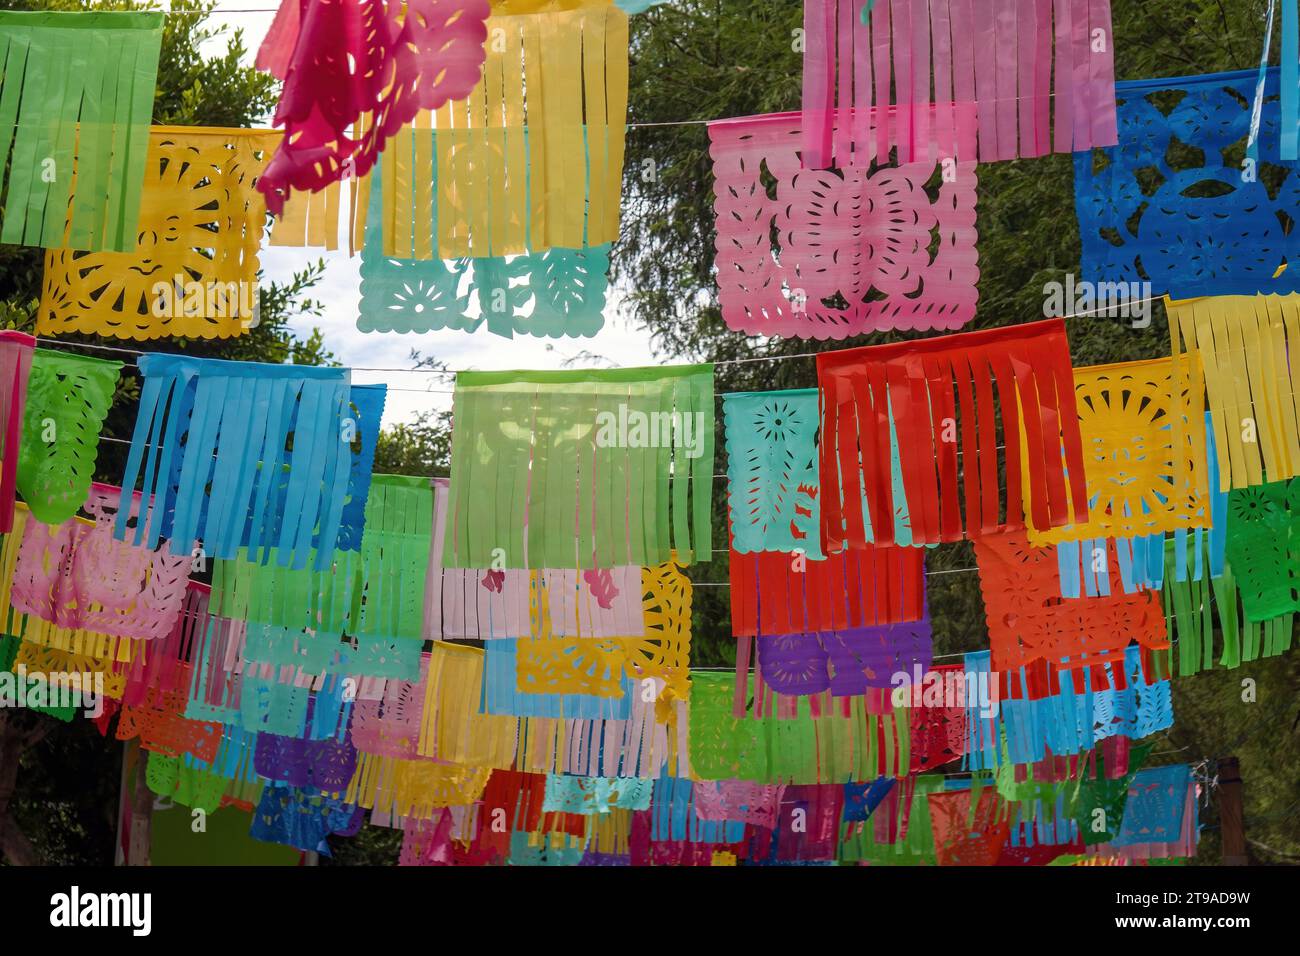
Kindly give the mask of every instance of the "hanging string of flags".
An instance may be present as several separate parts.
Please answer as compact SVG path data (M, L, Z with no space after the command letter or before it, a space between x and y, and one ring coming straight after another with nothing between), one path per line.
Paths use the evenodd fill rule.
M1172 679L1286 653L1300 606L1300 313L1296 305L1296 5L1283 2L1283 67L1233 74L1115 83L1108 0L1001 0L978 18L968 0L807 0L802 111L710 122L721 317L738 332L825 340L899 329L944 334L816 354L816 388L722 394L728 547L714 548L715 396L712 364L556 372L467 372L456 375L450 480L371 474L387 388L353 383L350 370L141 354L139 409L118 485L94 482L98 445L123 364L41 348L25 332L0 332L0 696L69 721L91 700L100 732L141 746L150 790L194 809L243 808L254 838L318 852L367 824L403 830L403 865L1023 865L1175 861L1196 855L1198 776L1188 764L1154 764L1151 737L1173 726ZM458 0L454 3L284 0L256 64L285 83L272 131L148 126L164 16L154 13L0 13L0 187L8 190L0 239L46 249L36 335L84 334L135 340L239 337L256 322L258 256L270 211L270 244L338 248L341 211L362 275L359 329L375 333L481 329L503 336L595 336L603 324L611 246L618 237L628 98L628 21L655 0ZM1129 304L1163 294L1171 321L1168 357L1076 368L1062 318L963 331L977 311L976 163L1041 156L1072 151L1085 276L1135 290ZM988 649L937 656L925 585L930 548L972 540L987 623ZM692 564L727 553L736 668L722 673L691 668ZM1241 167L1227 147L1251 138Z

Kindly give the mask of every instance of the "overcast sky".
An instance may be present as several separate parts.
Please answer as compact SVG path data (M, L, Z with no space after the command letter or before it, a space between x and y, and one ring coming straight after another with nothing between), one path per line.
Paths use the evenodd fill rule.
M267 281L283 280L320 257L326 260L325 276L312 292L312 297L326 304L323 316L295 323L298 331L305 335L314 324L322 329L327 347L345 364L354 367L353 381L359 383L383 382L389 385L384 425L410 420L421 410L450 408L450 380L423 372L366 372L360 368L411 368L411 350L442 360L451 369L558 368L569 358L587 352L607 361L583 358L580 366L652 364L649 336L618 315L617 294L611 289L604 328L592 339L539 339L528 336L508 340L482 330L470 333L449 330L424 334L362 333L355 328L359 302L359 257L349 258L345 251L329 253L320 249L262 247L260 258ZM210 24L242 29L250 63L275 14L270 12L213 14ZM218 11L261 10L276 6L275 0L218 0Z

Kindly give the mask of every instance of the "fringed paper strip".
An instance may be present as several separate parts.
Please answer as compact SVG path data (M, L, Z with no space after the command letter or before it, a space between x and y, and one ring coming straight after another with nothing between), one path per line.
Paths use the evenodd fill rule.
M209 557L233 559L242 543L267 561L273 549L281 566L305 567L315 540L333 542L338 538L348 486L352 450L343 437L354 437L356 424L349 416L349 370L340 368L316 368L146 354L138 360L143 383L140 407L122 486L133 489L142 476L145 494L151 496L148 512L139 514L133 540L153 548L161 537L170 537L173 550L198 538ZM132 512L119 511L115 535L125 540ZM331 560L332 548L318 548L314 567L324 569Z
M286 133L259 186L272 213L279 214L290 191L317 191L347 176L363 176L369 171L385 142L422 109L436 109L446 102L465 97L479 81L485 54L487 0L352 0L300 0L300 17L284 16L268 36L266 54L258 53L261 64L285 82L272 122ZM365 131L350 137L347 128L357 125L366 116ZM292 54L283 53L295 33Z
M1167 302L1173 354L1200 353L1218 455L1219 490L1257 485L1267 480L1285 480L1300 474L1300 376L1295 370L1300 344L1300 296L1223 296Z
M902 692L913 696L909 731L910 735L911 771L918 774L961 758L964 754L967 735L967 710L965 706L965 669L963 664L937 666L926 669L924 679L930 683L923 688L913 682L911 688ZM946 693L955 683L960 685L962 693L958 695ZM918 690L921 705L916 707Z
M1167 647L1163 613L1156 592L1062 600L1059 573L1053 549L1029 546L1022 533L1009 531L975 538L975 550L995 668L1000 671L1011 670L1038 658L1075 667L1121 658L1130 639L1152 649Z
M828 783L854 779L874 779L877 775L905 776L910 768L907 715L904 709L885 706L880 714L871 711L865 698L847 698L816 717L805 702L800 702L795 714L788 718L734 715L731 698L732 674L692 673L689 740L692 777L696 779L741 779L766 783Z
M316 740L259 732L255 752L255 769L258 775L270 781L315 789L326 792L340 792L347 788L357 766L357 750L345 736L342 740L331 738Z
M553 637L574 638L639 637L645 634L643 568L630 565L584 571L555 569L526 570L522 569L490 570L444 568L442 562L449 494L447 479L434 479L435 519L426 588L424 636L426 640L511 638L546 633Z
M484 652L478 648L435 642L430 656L426 684L426 695L417 750L419 755L469 767L509 768L514 764L519 723L515 718L483 715L479 710L484 668Z
M728 469L729 514L733 549L742 554L758 551L802 552L814 559L821 559L816 437L819 425L817 389L796 390L723 394L723 401Z
M13 581L12 600L15 608L65 628L83 629L112 636L161 640L174 630L186 593L191 560L190 555L175 556L164 547L153 551L114 540L111 529L119 509L120 488L95 483L83 507L92 520L73 517L55 528L34 520L27 523Z
M362 536L366 526L372 471L387 398L387 386L380 384L363 385L351 385L345 428L351 428L349 445L351 452L347 491L338 534L334 547L340 551L360 551L362 544ZM403 520L413 520L413 515L405 509L417 507L410 501L390 501L384 507L385 514L400 525ZM386 495L391 499L399 493L391 486L392 482ZM319 537L313 543L318 549L322 546Z
M1107 283L1117 296L1135 301L1164 291L1178 296L1286 293L1300 290L1300 270L1279 268L1300 258L1300 231L1295 228L1295 210L1300 204L1300 165L1279 158L1278 70L1268 70L1260 134L1260 164L1243 163L1236 146L1248 137L1256 71L1125 82L1115 85L1119 109L1119 145L1097 153L1075 155L1075 196L1082 243L1082 272L1089 281ZM1271 180L1264 165L1280 166L1290 173Z
M422 760L405 760L362 753L358 758L355 773L346 789L345 801L376 812L413 820L429 820L442 809L452 806L468 806L480 798L492 772L485 768L468 768Z
M1024 764L1042 760L1050 754L1069 755L1083 752L1112 737L1144 738L1173 725L1170 681L1149 678L1141 647L1131 645L1121 653L1122 660L1095 668L1060 668L1058 689L1046 696L1036 698L1027 693L1027 668L1001 676L1008 678L1014 693L1001 693L998 699L967 699L967 736L963 765L971 769L991 769L1006 761ZM1000 675L990 673L990 655L988 651L968 653L965 658L965 682L972 687L997 684Z
M904 163L916 155L960 156L964 160L987 162L1113 145L1116 141L1115 90L1110 0L959 0L893 0L867 5L869 16L857 0L808 0L804 7L803 139L804 163L811 168L888 161L894 147ZM962 114L966 105L975 104L977 112Z
M617 777L654 777L666 769L669 773L684 774L688 772L685 702L679 698L672 699L662 681L655 681L654 694L634 693L631 702L631 717L627 720L583 720L531 719L521 722L518 767L537 773L567 773L588 776Z
M311 791L288 786L267 786L258 805L249 834L253 839L287 845L303 851L318 852L326 856L332 856L326 837L332 834L343 836L354 835L362 824L364 816L360 809L335 798L316 795Z
M821 466L823 546L831 553L865 546L867 512L878 545L895 543L895 504L887 448L893 426L901 437L899 449L913 541L927 544L1022 527L1026 510L1034 528L1046 530L1087 516L1084 464L1064 322L1052 320L902 343L822 353L816 358L822 403ZM1006 495L1000 491L998 445L1005 445ZM964 509L958 503L958 487L964 482ZM959 450L964 459L961 476L958 471Z
M733 635L740 637L834 631L921 620L925 611L924 552L918 549L871 547L843 552L820 561L802 560L801 556L767 552L746 555L730 552L731 614Z
M608 641L569 642L548 640L536 644L525 637L522 670L520 666L520 639L495 640L485 644L485 678L482 708L486 714L526 717L564 718L578 720L625 720L630 716L632 699L637 687L632 678L621 675L621 648Z
M1242 604L1247 621L1259 622L1300 611L1300 476L1287 481L1279 481L1229 492L1226 555L1240 589Z
M272 226L268 244L272 246L322 248L335 252L339 247L340 183L331 183L322 190L317 192L291 192L281 215ZM357 213L355 202L356 187L354 179L352 188L353 204L350 208L350 218L354 220ZM282 9L293 6L293 0L288 0Z
M1165 545L1164 533L1117 539L1096 538L1058 544L1056 548L1062 598L1109 596L1118 589L1128 594L1144 590L1159 589L1164 581L1163 553ZM1201 529L1196 529L1194 537L1198 542L1202 536ZM1188 538L1186 531L1177 533L1180 541ZM1112 583L1112 568L1118 579Z
M605 568L629 564L649 567L675 558L682 564L693 563L696 549L707 554L711 548L710 508L713 482L713 366L705 365L634 369L544 372L460 373L456 382L450 494L444 564L456 567Z
M467 97L454 99L437 111L437 255L443 258L496 256L542 251L549 248L580 249L614 242L618 237L628 90L628 19L616 6L591 4L570 10L491 18L483 78Z
M1 12L0 17L0 71L5 81L0 90L0 192L8 186L0 242L33 246L120 250L135 246L149 123L152 111L162 34L162 12Z
M115 734L116 739L124 741L138 738L142 749L170 756L189 754L206 762L215 758L221 739L221 724L191 720L184 717L185 696L178 693L161 694L148 694L141 706L123 705Z
M1113 844L1123 846L1139 843L1167 843L1177 840L1183 829L1183 819L1188 791L1194 787L1191 769L1187 764L1176 764L1162 767L1142 769L1135 776L1129 786L1122 827Z
M873 168L824 171L800 168L798 114L788 113L709 123L715 177L716 259L722 316L730 329L754 334L841 339L873 331L957 329L975 316L978 274L975 219L977 177L973 159L936 172L935 160Z
M94 473L100 432L115 392L122 363L39 349L35 350L28 382L22 441L17 465L17 488L37 520L57 526L75 514L86 499Z
M693 780L662 775L654 781L650 808L651 818L651 837L652 842L737 843L743 839L746 825L741 821L719 821L702 818L694 811L694 784Z
M209 624L209 585L187 579L182 598L169 633L140 648L128 673L123 699L125 705L141 706L149 690L182 694L187 700L191 688L196 650L201 646Z
M606 814L615 809L645 810L650 808L652 793L656 782L649 779L615 779L556 775L547 775L543 805L544 812L559 812L589 815Z
M992 787L979 787L977 779L969 789L929 794L928 799L937 863L944 866L993 866L1009 836L1008 808Z
M1204 527L1209 524L1202 373L1197 355L1173 357L1075 369L1075 401L1083 443L1088 499L1088 520L1071 520L1066 526L1053 529L1038 528L1030 516L1027 539L1035 545L1104 537L1128 537Z
M0 334L0 535L12 531L17 474L29 379L33 358L35 339L25 333L4 329Z
M1145 761L1151 749L1151 744L1140 748L1134 748L1134 753L1123 773L1111 775L1112 765L1098 766L1099 773L1082 778L1074 803L1074 815L1082 841L1087 847L1112 841L1121 828L1128 791L1134 776Z
M387 680L382 695L375 700L359 699L354 703L350 732L353 743L362 753L401 759L414 759L417 755L417 745L423 719L428 657L421 660L421 675L419 681Z
M936 775L927 775L899 781L868 821L846 824L845 839L840 851L841 859L847 862L867 862L873 865L936 865L934 838L931 823L928 796L943 789L944 777Z
M370 478L365 525L359 552L336 552L332 566L324 571L261 565L247 560L217 561L214 569L213 613L285 630L281 637L319 645L319 652L327 656L339 650L338 641L342 635L385 641L400 639L413 644L416 663L422 648L424 577L429 561L433 499L428 479L381 475Z
M385 184L395 178L389 151L369 176L369 204L361 256L361 301L356 328L364 332L428 332L447 328L473 332L486 324L488 331L510 339L517 334L551 338L593 336L603 327L610 245L606 244L580 249L553 248L516 257L420 258L408 234L400 237L404 242L395 243L384 226L396 198L387 194Z
M172 336L192 338L231 338L245 333L258 323L258 251L265 226L265 203L253 186L280 134L261 130L157 127L150 135L137 241L121 251L79 251L51 248L46 254L42 295L36 323L37 335L91 334L140 341Z
M762 681L779 694L805 696L829 691L835 697L863 695L869 687L884 688L896 686L898 674L911 676L916 668L921 672L929 669L933 651L929 617L917 622L801 634L762 636L757 639L757 655Z
M739 780L723 781L696 781L693 791L693 804L696 814L701 820L718 821L731 820L769 829L776 827L778 814L782 805L782 797L787 788L779 785L768 785Z
M1295 612L1286 612L1262 621L1251 620L1243 611L1243 602L1232 567L1225 563L1220 574L1187 575L1179 582L1175 572L1179 543L1171 540L1167 545L1167 569L1163 593L1167 628L1172 646L1168 653L1168 672L1173 676L1186 676L1214 668L1215 634L1219 633L1221 642L1220 667L1237 668L1241 663L1280 655L1291 648L1294 632ZM1201 549L1201 542L1190 542L1190 547ZM1184 545L1184 561L1189 559Z

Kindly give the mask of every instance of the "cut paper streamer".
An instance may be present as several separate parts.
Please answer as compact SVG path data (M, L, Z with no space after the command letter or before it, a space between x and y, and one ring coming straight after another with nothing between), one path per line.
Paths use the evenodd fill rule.
M916 667L922 673L928 670L932 661L932 639L929 619L916 622L803 634L764 636L757 640L757 656L762 679L768 687L779 694L805 696L829 691L835 697L863 695L870 688L891 688L897 685L897 675L907 675L909 681Z
M1038 763L1053 755L1070 756L1092 750L1097 746L1128 747L1128 740L1147 737L1173 725L1170 682L1149 677L1155 665L1147 651L1137 645L1129 645L1118 660L1085 669L1038 663L1002 674L990 672L991 652L971 652L964 656L964 680L969 687L998 689L995 709L981 693L965 698L967 738L962 751L964 767L975 770Z
M425 572L429 565L430 536L433 528L433 493L426 478L377 475L370 479L368 500L365 504L365 532L358 551L336 551L331 566L322 570L269 566L245 560L216 562L213 572L212 613L270 627L272 643L291 656L295 644L301 651L318 643L316 673L339 648L339 636L360 637L373 654L378 644L398 642L410 645L408 649L390 648L391 652L418 668L424 624ZM357 657L353 674L376 674ZM255 660L291 664L291 658L256 656Z
M871 168L819 171L800 167L798 114L788 113L709 123L709 132L715 176L716 260L722 317L730 329L754 334L836 340L873 331L957 329L975 316L978 274L975 220L977 178L974 161L960 163L938 175L934 160Z
M89 521L74 516L55 528L36 521L28 521L13 578L12 600L14 608L64 628L82 629L109 636L144 639L162 639L172 632L185 600L191 559L189 554L174 556L165 548L153 550L130 546L113 538L112 527L119 508L120 488L94 483L84 505Z
M733 675L696 672L691 675L689 746L692 775L699 779L725 780L738 779L771 784L793 783L810 784L905 776L911 763L908 751L908 716L905 709L890 707L887 691L880 702L861 697L844 698L819 715L814 714L808 701L800 700L795 714L788 717L736 716L731 705Z
M572 9L490 18L483 78L466 97L452 99L431 118L437 133L432 158L437 167L436 190L435 251L416 258L491 257L543 251L550 248L579 249L613 243L618 237L628 90L628 19L620 9L606 4L588 4ZM418 169L397 180L402 203L413 182L417 198L425 189L427 158L417 153ZM427 248L428 213L420 209L412 224L400 223L398 233L414 232L417 244ZM429 126L429 117L421 116L415 124Z
M339 248L339 227L340 183L331 183L319 192L291 192L280 217L271 228L269 245L274 246L323 248L332 252ZM356 218L356 181L352 180L352 202L349 208L350 218ZM293 0L288 0L280 10L293 6Z
M469 767L511 768L514 764L519 727L517 718L482 714L479 709L484 669L484 651L478 648L435 642L429 657L422 720L417 746L418 755Z
M258 65L285 82L272 125L284 128L284 138L258 184L272 213L280 214L290 191L315 192L348 176L359 177L368 173L385 142L422 109L434 109L449 101L465 97L480 80L489 7L487 0L299 0L299 13L278 13L258 55ZM354 137L347 134L365 118L364 130Z
M610 641L565 643L547 640L540 649L527 639L498 639L486 643L483 712L488 714L580 720L627 720L631 713L631 699L638 686L629 677L620 677L617 649L610 655ZM527 668L521 672L518 661L520 643L525 645ZM576 691L555 691L556 687L578 687Z
M1262 621L1251 620L1244 612L1244 601L1231 566L1225 562L1219 573L1211 575L1208 571L1179 580L1175 572L1179 542L1169 541L1163 594L1167 629L1172 647L1168 653L1167 669L1171 676L1188 676L1214 668L1217 632L1221 646L1218 664L1229 669L1263 658L1278 656L1291 649L1294 634L1295 614L1289 611ZM1183 563L1200 563L1197 555L1186 553L1190 548L1202 548L1202 542L1191 540L1183 544Z
M541 625L534 637L515 643L517 690L530 694L576 694L607 698L629 696L627 681L643 682L648 678L659 678L683 698L688 692L686 676L689 659L693 591L689 580L676 564L670 563L642 571L644 636L601 639L553 637L544 628L550 617L544 607L537 607L535 621ZM617 715L603 714L597 716L626 717L626 712ZM566 717L579 715L565 712Z
M409 820L428 820L445 807L470 805L480 797L492 771L484 768L468 768L422 760L403 760L360 753L358 757L356 771L348 785L344 799L372 811L372 816L387 814Z
M575 813L587 815L608 813L614 809L646 810L650 808L651 795L657 781L646 779L613 779L547 775L543 812Z
M447 479L434 479L435 519L426 588L424 636L426 640L496 639L548 633L554 637L639 637L645 633L642 569L633 565L584 571L547 569L532 571L520 569L492 570L444 568L442 562L449 492Z
M258 320L258 251L265 226L265 203L254 185L281 134L260 130L159 127L151 131L140 204L137 241L122 251L89 252L60 249L47 250L41 300L36 323L37 335L89 334L141 341L163 337L228 338L246 333Z
M1246 617L1249 621L1261 622L1300 610L1300 478L1229 491L1227 526L1226 555L1237 580Z
M1199 357L1181 356L1074 369L1075 399L1083 445L1088 498L1088 520L1053 529L1037 529L1030 517L1028 539L1032 545L1099 538L1144 536L1208 525L1210 521L1206 464L1204 390Z
M802 561L785 554L767 552L744 555L732 551L730 555L731 615L733 634L738 637L821 632L921 620L925 611L924 552L909 548L868 547L831 556L821 561Z
M723 394L723 402L728 470L729 511L733 550L743 554L757 551L802 552L812 559L821 559L816 436L820 421L816 388L798 390Z
M134 248L162 34L162 12L5 12L0 13L0 159L0 191L7 190L0 242L18 245L125 251Z
M393 180L390 148L369 176L367 218L361 256L361 303L356 327L363 332L428 332L447 328L472 332L486 325L488 331L510 339L516 333L540 337L593 336L604 326L609 245L586 249L556 249L512 258L496 257L451 260L418 258L407 234L406 243L389 250L390 238L383 226L394 198L385 193L385 184Z
M0 534L8 534L13 528L15 497L20 448L24 425L28 385L36 339L19 331L3 330L0 334Z
M1055 550L1028 545L1023 532L1008 531L974 538L974 544L995 670L1008 671L1040 658L1069 668L1122 659L1130 639L1150 649L1167 647L1163 612L1156 592L1063 600Z
M1027 513L1034 528L1046 529L1081 520L1088 514L1083 453L1064 321L1052 320L901 343L821 353L816 358L822 407L820 454L822 538L827 553L866 546L868 516L877 546L896 543L895 518L897 505L889 459L884 453L896 428L901 467L913 543L927 544L1022 527ZM1005 445L1006 496L999 490L999 445ZM964 483L964 512L959 504L958 489ZM964 459L960 478L958 451ZM1003 439L1022 434L1024 441Z
M454 430L444 564L450 567L564 568L595 569L624 565L655 566L672 559L690 565L696 550L707 554L711 548L710 510L713 479L714 400L712 364L638 369L537 372L459 373L453 402Z
M1009 835L1008 807L999 797L995 788L978 787L978 781L972 781L976 786L954 791L928 794L930 822L932 827L937 864L943 866L994 866Z
M1116 83L1119 112L1120 145L1095 153L1081 153L1075 156L1075 194L1082 246L1082 270L1088 281L1127 284L1129 299L1149 298L1152 292L1178 296L1278 294L1300 291L1300 270L1282 267L1300 258L1300 230L1295 229L1295 210L1300 204L1300 167L1279 157L1278 69L1268 69L1259 139L1260 164L1237 164L1235 147L1249 136L1255 71ZM1290 172L1271 184L1264 165L1280 166Z
M114 396L122 363L41 349L36 349L32 361L25 406L22 442L18 458L17 487L35 519L57 526L75 514L86 499L94 473L101 428Z
M1173 355L1196 352L1201 359L1217 451L1218 491L1239 488L1300 476L1300 375L1295 374L1296 355L1300 348L1300 296L1223 296L1167 302Z
M803 139L804 165L813 168L888 162L893 148L903 163L917 155L987 162L1113 145L1116 141L1115 89L1110 0L990 0L972 5L971 0L897 0L868 4L869 16L860 0L808 0L804 8Z
M1139 843L1165 843L1177 840L1183 828L1183 820L1188 790L1194 789L1191 767L1185 764L1176 764L1163 767L1143 769L1137 772L1129 786L1122 827L1114 843L1119 847Z
M138 516L135 509L119 511L114 535L127 541L129 518L137 516L133 542L152 548L165 536L176 550L199 538L208 558L236 558L239 546L247 544L252 558L267 561L274 550L281 566L305 567L315 541L334 542L338 537L348 490L352 450L343 440L345 421L357 426L349 416L349 370L198 359L174 355L146 354L138 362L144 381L135 429L121 487L134 489L139 480L150 499ZM330 566L332 549L319 548L314 555L317 570Z

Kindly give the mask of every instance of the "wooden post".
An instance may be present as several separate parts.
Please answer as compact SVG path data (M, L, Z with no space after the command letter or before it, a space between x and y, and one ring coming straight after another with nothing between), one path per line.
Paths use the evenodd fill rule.
M1242 805L1242 786L1238 758L1231 756L1217 760L1222 850L1222 866L1248 866L1248 861L1244 831L1244 821Z
M151 838L151 819L154 801L154 795L147 785L147 770L148 754L137 745L135 749L135 767L133 788L131 796L131 817L129 843L127 861L128 866L151 866L150 856Z

